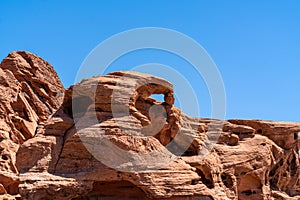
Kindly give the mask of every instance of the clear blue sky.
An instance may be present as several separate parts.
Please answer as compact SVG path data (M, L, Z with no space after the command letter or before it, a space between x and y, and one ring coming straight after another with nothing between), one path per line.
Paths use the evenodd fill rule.
M227 118L253 118L300 122L300 1L296 0L268 0L262 1L256 0L251 1L231 0L224 1L220 0L199 0L195 1L157 0L148 1L144 0L128 1L101 0L97 1L52 1L48 0L34 1L24 1L2 0L0 4L0 58L4 58L9 52L17 50L26 50L39 55L52 64L58 73L63 83L67 87L74 83L77 71L84 59L91 50L102 41L115 34L129 29L141 27L162 27L177 30L193 38L205 48L217 65L223 78L227 96ZM163 52L149 50L135 53L119 59L111 67L116 70L125 69L144 63L156 62L183 69L190 73L188 64L176 57ZM190 80L195 85L199 82L197 94L201 102L200 108L201 116L206 117L210 114L210 103L206 88L200 80Z

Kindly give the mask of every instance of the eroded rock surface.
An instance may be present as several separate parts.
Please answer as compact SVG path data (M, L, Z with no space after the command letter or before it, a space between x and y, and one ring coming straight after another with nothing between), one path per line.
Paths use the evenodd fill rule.
M300 124L257 120L231 120L225 121L209 119L198 119L187 116L174 106L174 93L172 84L160 78L134 72L117 72L84 80L65 91L52 67L37 56L24 52L14 52L4 59L0 67L1 78L0 125L1 131L0 194L6 199L126 199L214 199L218 200L231 199L300 199L300 166L298 153L300 145ZM164 94L164 103L151 98L152 94Z
M39 126L44 127L44 123L62 104L64 92L64 88L52 66L41 58L33 54L22 51L10 53L0 64L0 151L0 193L16 195L20 192L18 190L19 180L18 171L16 165L16 153L20 145L27 140L34 137ZM34 152L27 158L34 157Z

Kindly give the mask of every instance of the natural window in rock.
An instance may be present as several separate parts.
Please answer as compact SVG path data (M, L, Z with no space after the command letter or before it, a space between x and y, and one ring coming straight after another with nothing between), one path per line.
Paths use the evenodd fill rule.
M152 94L149 98L155 99L156 100L160 102L164 102L164 95L162 94Z
M294 133L294 140L297 140L300 135L300 132L296 133Z

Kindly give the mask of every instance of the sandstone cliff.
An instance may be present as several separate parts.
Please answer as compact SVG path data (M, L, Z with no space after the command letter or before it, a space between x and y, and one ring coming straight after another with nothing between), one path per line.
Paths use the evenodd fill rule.
M0 63L0 126L0 199L71 199L75 200L84 199L208 199L300 199L300 166L298 153L300 145L300 124L257 120L231 120L225 121L209 119L198 119L187 116L174 106L173 85L158 77L132 72L116 72L101 76L87 79L65 90L51 65L37 56L26 52L12 52ZM151 94L164 94L164 103L151 98Z

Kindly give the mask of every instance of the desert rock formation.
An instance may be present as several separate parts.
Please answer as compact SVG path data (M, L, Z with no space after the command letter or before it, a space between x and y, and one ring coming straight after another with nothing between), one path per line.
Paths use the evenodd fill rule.
M1 94L0 113L0 199L50 200L111 199L181 199L210 200L238 199L242 200L253 199L275 199L292 200L300 199L300 172L299 153L300 141L299 137L300 123L253 120L231 120L225 121L209 119L198 119L187 116L174 106L174 93L172 84L163 79L149 75L126 71L114 72L106 75L86 79L65 90L51 65L37 56L27 52L12 52L0 63L0 90ZM160 102L150 97L154 94L164 94L164 102Z

